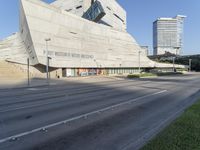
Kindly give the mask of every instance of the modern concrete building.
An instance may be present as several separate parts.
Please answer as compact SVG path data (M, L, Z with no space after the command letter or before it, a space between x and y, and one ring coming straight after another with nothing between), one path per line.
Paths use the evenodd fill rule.
M40 72L45 73L45 67L49 60L50 71L56 71L56 76L70 76L94 74L106 74L129 73L137 72L139 64L141 68L168 67L172 67L172 65L156 63L147 58L145 53L139 53L142 49L131 35L126 31L126 11L120 6L116 0L57 0L50 4L44 2L40 0L20 0L20 23L19 32L5 39L0 42L0 58L7 61L26 65L28 57L30 60L30 64Z
M177 55L180 55L182 51L183 45L183 28L184 20L186 16L177 15L176 17L172 18L158 18L153 24L153 39L154 55L161 55L166 53L167 52Z

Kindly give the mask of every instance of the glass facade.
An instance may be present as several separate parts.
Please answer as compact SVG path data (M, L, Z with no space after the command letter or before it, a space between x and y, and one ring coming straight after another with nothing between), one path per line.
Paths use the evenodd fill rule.
M99 1L95 1L88 10L84 13L82 17L91 21L97 22L106 14L100 2Z

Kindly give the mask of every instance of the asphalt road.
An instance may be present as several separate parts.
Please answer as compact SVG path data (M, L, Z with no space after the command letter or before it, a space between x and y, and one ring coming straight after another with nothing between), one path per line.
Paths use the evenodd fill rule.
M0 150L21 150L25 149L44 150L136 150L140 148L150 139L177 117L189 106L195 102L200 96L200 74L195 73L179 76L175 76L129 80L124 78L104 77L99 77L85 78L77 80L68 80L49 86L43 86L26 88L0 89Z

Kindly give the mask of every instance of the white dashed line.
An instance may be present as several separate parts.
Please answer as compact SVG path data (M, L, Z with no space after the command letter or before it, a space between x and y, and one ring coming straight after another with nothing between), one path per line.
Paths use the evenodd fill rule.
M60 125L64 123L68 123L72 121L78 120L79 119L88 117L95 114L100 114L98 113L103 112L114 109L121 106L132 103L133 102L137 101L141 99L156 95L161 94L167 92L167 90L164 90L154 93L139 97L128 101L124 102L114 105L101 109L87 113L81 115L65 120L51 124L49 124L49 125L38 128L25 132L11 136L1 139L0 138L0 143L3 143L13 139L17 139L24 136L29 135L36 132L43 131L44 129L46 130L53 127Z

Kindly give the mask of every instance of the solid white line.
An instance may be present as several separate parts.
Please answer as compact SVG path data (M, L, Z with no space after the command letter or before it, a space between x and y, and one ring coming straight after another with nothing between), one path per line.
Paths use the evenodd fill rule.
M96 114L100 113L98 112L103 112L108 110L116 108L123 105L129 104L138 100L149 97L150 96L152 96L164 93L165 92L167 92L167 90L164 90L154 93L139 97L128 101L124 102L114 105L101 109L87 113L71 118L66 120L62 121L47 125L48 126L45 126L38 128L25 132L18 134L8 137L1 139L0 138L0 143L3 143L13 139L19 138L36 132L41 131L45 129L46 129L60 125L64 123L69 123L69 122L77 120L83 118Z

